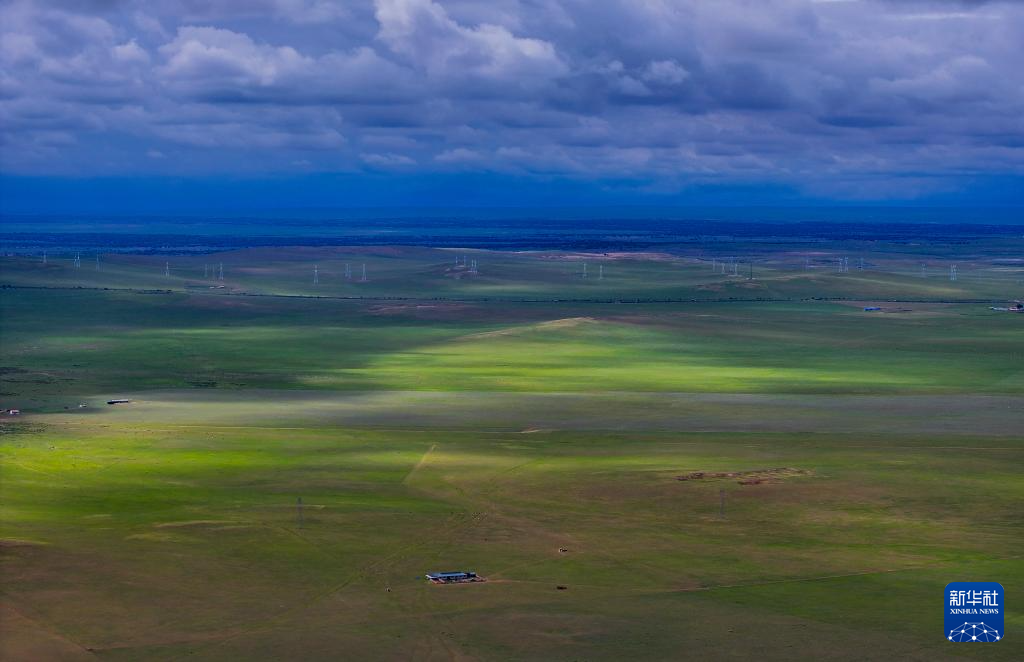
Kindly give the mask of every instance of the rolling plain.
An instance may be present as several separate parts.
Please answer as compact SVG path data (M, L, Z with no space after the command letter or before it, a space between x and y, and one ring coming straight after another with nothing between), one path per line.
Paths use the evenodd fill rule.
M0 656L10 660L446 659L940 659L954 657L1009 660L1024 657L1024 433L1024 315L991 310L1021 296L1024 265L998 244L961 247L827 246L778 246L732 260L729 254L460 250L404 246L260 248L182 255L92 254L1 258L3 406L23 413L4 417L0 451ZM948 581L1000 581L1007 595L1007 637L996 645L974 647L946 643L942 630L943 588ZM476 570L486 583L434 587L423 580L426 571Z

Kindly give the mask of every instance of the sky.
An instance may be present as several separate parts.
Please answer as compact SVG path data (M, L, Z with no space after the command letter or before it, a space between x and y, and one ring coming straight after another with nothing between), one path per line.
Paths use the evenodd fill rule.
M0 12L0 210L14 212L226 206L812 204L1024 205L1024 2L965 0L391 0L52 0L2 0Z

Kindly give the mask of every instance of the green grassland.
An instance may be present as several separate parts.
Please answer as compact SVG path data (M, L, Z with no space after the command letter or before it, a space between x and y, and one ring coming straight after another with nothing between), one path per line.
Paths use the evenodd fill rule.
M867 254L872 269L839 274L783 251L759 255L754 280L722 275L695 258L465 252L481 264L478 276L453 269L455 252L420 248L292 249L198 256L102 256L99 270L57 259L2 258L2 405L26 411L3 420L0 463L0 657L13 660L462 659L793 659L1020 659L1024 653L1024 560L1024 440L1018 418L1024 407L1024 317L957 300L1016 298L1020 274L973 257L956 282L915 274L920 257L892 251ZM999 581L1007 594L1006 640L986 647L948 644L942 634L942 588L957 579ZM424 572L472 568L489 579L485 584L440 587L424 583ZM749 472L756 485L729 478L678 481L693 472ZM201 279L203 265L224 261L226 285ZM356 273L365 260L370 281L339 279L347 261ZM885 311L866 314L861 302L880 302ZM129 405L107 406L110 397L132 398ZM313 263L320 267L321 285L311 286Z
M81 254L80 267L74 267L74 254L51 254L45 263L40 256L4 257L4 283L15 285L152 289L303 296L379 297L630 300L635 299L738 299L829 297L887 299L952 299L975 298L1003 300L1024 285L1024 265L1010 246L942 246L923 253L918 246L901 246L883 251L873 245L765 246L745 253L730 244L713 252L689 249L681 253L535 252L505 252L406 247L313 248L309 247L262 248L192 255ZM949 268L956 264L959 279L949 281ZM845 256L849 271L837 271ZM467 266L470 260L478 264L476 273ZM318 283L314 286L314 269L318 270Z
M564 392L647 391L772 393L1022 393L1020 315L990 312L985 305L916 304L907 312L871 314L856 306L827 302L664 305L556 303L534 304L377 302L57 290L8 290L5 294L5 364L19 394L82 395L138 389L210 387L381 390Z

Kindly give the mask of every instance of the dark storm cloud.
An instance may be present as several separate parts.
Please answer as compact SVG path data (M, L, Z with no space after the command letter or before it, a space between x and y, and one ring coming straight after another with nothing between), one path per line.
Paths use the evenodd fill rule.
M598 3L575 0L366 0L171 0L110 2L5 2L0 10L0 109L2 165L5 174L206 174L304 172L482 172L644 180L661 191L702 181L762 181L841 190L843 195L889 195L891 177L932 179L945 188L958 176L1024 175L1024 73L1024 5L1016 2L949 0L876 1L742 0L608 0Z

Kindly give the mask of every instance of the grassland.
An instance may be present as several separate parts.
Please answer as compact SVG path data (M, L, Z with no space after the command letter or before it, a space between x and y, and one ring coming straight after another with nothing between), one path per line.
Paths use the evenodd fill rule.
M449 250L397 249L244 251L214 256L103 256L99 271L52 259L4 258L2 297L4 404L27 412L6 420L0 441L1 647L5 659L678 659L682 658L1019 659L1022 655L1024 510L1024 444L1017 419L1024 406L1024 317L958 301L1014 298L1020 274L959 257L968 275L955 282L916 275L917 257L885 251L867 256L874 268L840 274L785 252L760 256L754 281L720 274L694 258L477 253L479 276L455 269ZM999 580L1008 594L1007 637L997 645L951 645L942 638L942 589L949 580ZM798 469L750 486L731 479L675 480L691 471L761 471L776 468ZM438 588L422 581L424 571L474 569L489 582ZM372 277L365 284L340 277L345 265L365 262ZM202 264L225 263L226 281L202 279ZM605 279L580 278L580 264L603 262ZM881 302L885 311L865 314L861 302ZM109 397L132 398L130 405L106 406ZM314 262L321 271L316 290L309 279Z

